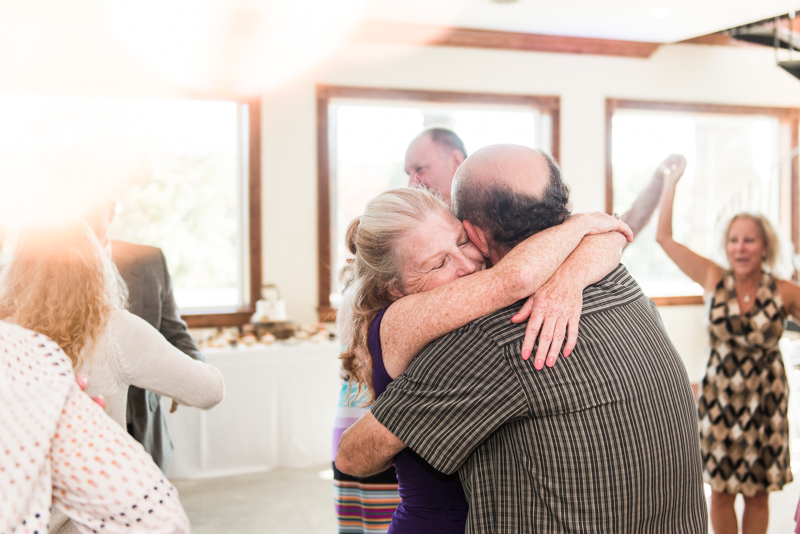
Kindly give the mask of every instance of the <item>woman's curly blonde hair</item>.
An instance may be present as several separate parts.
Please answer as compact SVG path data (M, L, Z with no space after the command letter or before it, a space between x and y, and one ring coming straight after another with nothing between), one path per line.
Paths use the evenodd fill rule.
M351 389L354 381L360 386L358 400L365 404L374 400L374 390L372 382L372 366L368 344L368 331L373 320L379 312L397 299L389 292L392 288L402 291L402 259L397 253L397 245L404 237L424 223L430 215L443 212L450 213L448 207L437 196L422 188L398 188L380 194L368 204L363 215L351 222L346 235L347 247L355 257L351 267L352 271L338 314L340 338L345 347L340 357L344 369L350 377Z
M83 221L55 227L30 227L23 230L15 247L11 261L0 274L0 318L45 335L57 343L72 361L74 369L84 363L85 354L91 356L92 347L104 330L112 312L123 308L127 295L127 289L109 255L90 228Z

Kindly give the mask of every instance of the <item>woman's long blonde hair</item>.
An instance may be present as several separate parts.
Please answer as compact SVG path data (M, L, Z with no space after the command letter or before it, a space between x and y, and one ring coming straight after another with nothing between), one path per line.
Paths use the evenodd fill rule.
M357 218L350 224L346 236L347 247L355 256L352 265L352 275L345 290L343 312L339 318L340 339L345 343L346 348L340 357L351 381L360 384L361 400L368 402L374 399L371 358L367 343L369 327L380 310L398 299L390 293L390 289L403 290L402 272L403 260L397 253L397 245L405 236L425 222L430 215L450 211L437 196L421 188L400 188L387 191L379 195L368 204L363 215Z
M81 365L86 354L90 357L93 346L105 328L112 310L123 309L127 294L127 289L111 259L86 223L78 222L56 227L30 227L22 231L15 247L11 261L0 274L0 318L48 336L58 344L70 358L75 369Z

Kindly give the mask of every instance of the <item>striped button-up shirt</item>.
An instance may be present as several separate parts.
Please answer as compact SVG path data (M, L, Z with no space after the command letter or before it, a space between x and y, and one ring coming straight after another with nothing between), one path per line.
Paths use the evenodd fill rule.
M538 371L520 356L526 325L509 322L521 303L473 322L433 342L376 402L371 411L380 422L437 469L445 473L459 472L470 507L467 531L474 533L572 532L591 533L706 533L708 522L703 489L696 408L685 368L665 331L655 306L621 265L600 282L585 289L579 337L574 352L551 368Z

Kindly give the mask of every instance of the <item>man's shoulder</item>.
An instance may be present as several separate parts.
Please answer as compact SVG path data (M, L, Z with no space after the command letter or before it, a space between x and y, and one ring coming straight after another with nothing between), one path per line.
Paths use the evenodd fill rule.
M127 256L144 257L161 256L163 253L161 249L157 247L139 244L118 240L111 240L111 246L112 254L116 254L119 253Z
M524 334L526 323L517 324L511 322L511 318L520 310L525 301L521 300L507 307L479 318L456 330L444 335L432 343L428 347L435 346L450 345L455 341L472 340L486 339L499 346L504 346L517 338L520 331Z
M507 308L480 318L431 342L414 360L404 374L407 379L429 381L434 377L434 381L444 383L452 378L457 381L466 376L489 373L504 360L506 346L511 340L516 339L515 330L520 329L523 336L526 325L511 323L510 318L519 310L524 300Z
M627 270L623 264L619 264L614 270L598 282L587 287L583 293L583 305L581 313L582 316L609 310L631 303L643 297L644 293L636 281Z
M527 327L527 323L512 323L511 319L521 308L526 300L521 300L507 307L477 319L458 329L437 339L429 346L451 345L455 339L470 338L477 339L483 336L490 338L495 344L502 347L519 341L523 338ZM624 266L621 264L600 281L584 289L581 316L604 312L608 312L642 298L644 295L640 287Z
M131 243L123 241L111 240L111 247L112 257L117 267L138 264L162 263L163 253L161 249L156 247Z

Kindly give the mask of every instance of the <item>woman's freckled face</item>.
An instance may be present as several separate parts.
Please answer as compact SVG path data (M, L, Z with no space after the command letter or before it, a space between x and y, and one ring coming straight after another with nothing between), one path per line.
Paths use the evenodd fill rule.
M734 221L731 225L727 240L726 249L731 268L735 273L746 274L756 271L760 271L764 255L766 250L758 224L752 220L745 217Z
M431 215L418 228L407 235L398 245L398 252L403 261L403 294L412 294L427 291L458 278L477 272L485 267L485 259L475 245L470 241L460 221L449 212L443 211Z

